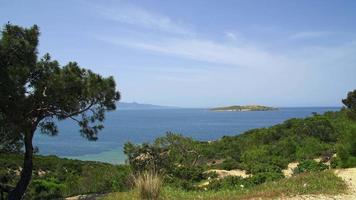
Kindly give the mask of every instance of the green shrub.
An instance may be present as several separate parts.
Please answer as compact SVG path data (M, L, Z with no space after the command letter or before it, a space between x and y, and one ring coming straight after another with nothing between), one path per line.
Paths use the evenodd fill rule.
M338 161L337 165L344 168L353 167L355 167L356 165L356 123L355 123L346 130L344 131L346 132L341 139L338 145L337 146L337 151Z
M233 159L227 159L223 161L218 167L225 170L230 170L237 169L241 168L241 164L237 161Z
M303 120L299 123L295 129L296 133L298 134L302 134L316 138L324 142L336 142L337 137L337 133L329 120L329 119L324 116L319 115L315 115L312 117L310 117Z
M315 160L305 160L298 164L297 168L294 171L295 174L307 172L316 172L323 171L329 168L328 166L322 163L314 161Z
M262 184L266 182L278 180L284 177L283 174L274 172L266 172L264 173L259 173L250 177L244 178L237 176L228 176L222 179L215 179L211 181L207 188L211 190L218 190L227 189L240 190L246 188L250 188L254 186Z
M167 186L171 186L173 188L178 188L182 189L186 191L196 190L197 189L196 184L189 180L180 179L176 177L168 176L166 175L164 178L165 185Z
M49 179L35 180L31 183L31 186L26 198L31 199L39 200L52 199L59 198L63 197L63 193L65 186L65 185L60 183L56 180L53 178Z
M306 137L301 140L299 138L299 144L297 145L296 154L296 158L299 160L312 159L321 155L326 152L331 150L333 147L333 145L328 144L316 138L312 137Z
M175 167L170 171L172 175L172 176L176 177L180 179L189 180L195 182L196 182L200 181L204 179L203 170L201 167Z
M54 156L40 156L36 155L34 158L34 163L33 178L32 182L29 186L25 199L50 199L62 197L73 196L81 194L92 193L110 192L127 190L129 187L128 181L130 172L130 166L122 165L117 166L105 163L86 161L73 160L61 158ZM19 178L19 174L18 173L22 164L22 155L18 154L6 154L2 153L0 156L0 183L12 186L14 186Z
M231 176L229 176L222 179L215 179L211 181L207 187L207 189L211 190L215 190L230 189L237 190L242 189L246 187L250 187L254 184L248 179L245 179L241 177Z
M278 166L270 163L254 162L255 163L250 162L248 163L244 163L244 169L246 169L247 173L253 174L253 175L261 173L271 172L276 173L281 173L281 168Z
M249 178L253 185L258 185L266 182L279 180L280 179L284 178L284 175L282 173L276 172L266 172L262 173L259 173L255 174L251 177Z

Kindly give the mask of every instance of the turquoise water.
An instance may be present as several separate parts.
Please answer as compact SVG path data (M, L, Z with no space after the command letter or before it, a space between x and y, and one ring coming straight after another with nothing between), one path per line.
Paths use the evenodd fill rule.
M125 159L122 149L123 145L129 141L134 143L151 142L156 138L163 135L168 131L171 131L192 137L199 140L212 140L217 139L225 135L236 135L250 129L265 127L280 123L291 118L300 118L310 116L312 112L323 113L326 111L335 111L340 109L333 107L318 107L310 108L284 108L274 111L234 112L215 112L204 109L162 109L140 110L118 110L107 114L104 130L100 132L98 141L94 142L87 141L80 135L78 126L74 122L69 120L58 123L59 132L58 136L52 137L40 134L36 134L34 142L39 149L42 155L53 155L84 160L90 160L114 163L123 163Z

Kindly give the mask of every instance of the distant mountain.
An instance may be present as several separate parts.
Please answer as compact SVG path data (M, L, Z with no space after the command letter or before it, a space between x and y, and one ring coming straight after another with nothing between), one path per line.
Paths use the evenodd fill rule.
M135 102L130 103L126 102L119 102L118 105L118 109L129 110L134 110L151 109L176 109L180 107L168 106L164 106L149 104L143 104Z

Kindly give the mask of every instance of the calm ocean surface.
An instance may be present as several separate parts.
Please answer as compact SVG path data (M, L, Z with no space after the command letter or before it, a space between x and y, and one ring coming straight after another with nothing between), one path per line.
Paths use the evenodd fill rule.
M45 155L53 154L58 156L86 160L93 160L114 163L124 163L125 157L122 152L123 144L129 141L134 143L151 142L157 137L163 135L168 131L179 133L200 140L212 140L217 139L225 135L238 135L249 129L265 127L280 123L290 118L301 118L312 115L312 112L323 113L327 111L336 111L340 109L335 107L310 107L306 108L281 108L275 111L235 112L215 112L204 109L161 109L139 110L119 110L108 113L104 124L105 128L100 132L98 141L94 142L90 142L80 136L79 127L72 121L63 121L58 124L59 132L58 136L54 137L50 137L45 135L36 134L34 144L40 149L40 154Z

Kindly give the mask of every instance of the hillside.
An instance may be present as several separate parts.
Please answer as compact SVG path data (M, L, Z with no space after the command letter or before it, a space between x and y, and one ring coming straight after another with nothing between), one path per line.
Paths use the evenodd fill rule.
M277 110L277 108L270 107L259 105L250 105L240 106L234 105L236 106L219 107L213 108L209 110L214 111L233 111L237 112L250 111L268 111Z

